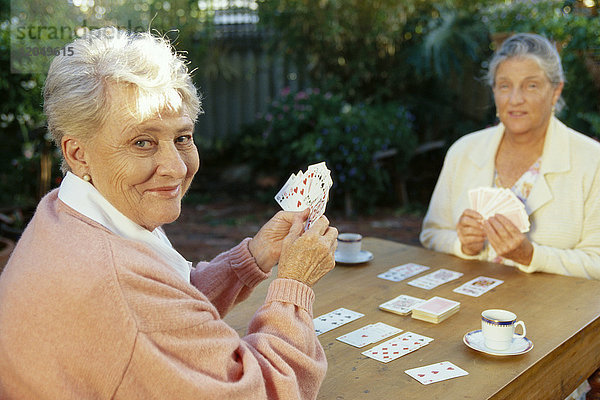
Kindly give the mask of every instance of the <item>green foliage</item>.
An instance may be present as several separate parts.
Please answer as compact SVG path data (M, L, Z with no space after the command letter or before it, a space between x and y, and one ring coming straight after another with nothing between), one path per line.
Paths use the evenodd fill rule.
M35 129L42 127L45 119L42 112L42 102L41 89L43 85L44 77L39 74L11 74L10 57L10 33L8 21L0 21L0 96L2 100L0 104L0 131L2 143L0 147L0 207L26 207L34 205L39 194L40 159L43 149L47 149L48 140L44 135L45 129Z
M484 1L450 0L442 1L410 0L406 1L388 0L369 1L357 0L264 0L259 3L260 21L275 31L273 46L279 51L284 51L295 57L297 64L307 66L313 84L341 95L351 103L379 104L400 99L415 112L416 120L415 125L422 141L442 138L447 139L459 136L459 126L470 125L481 127L488 119L487 110L466 113L462 96L473 96L473 72L489 54L488 30L477 14L481 8L498 1Z
M308 164L325 161L332 172L334 183L330 196L333 207L341 206L347 195L355 207L364 210L385 199L391 188L389 171L382 169L374 159L376 153L392 149L397 151L397 166L400 170L405 167L416 146L416 138L412 129L413 116L403 107L394 103L382 105L350 104L344 101L343 97L316 89L294 92L285 89L281 96L272 102L267 112L253 124L248 125L243 132L241 147L244 152L243 157L254 166L255 170L262 173L275 174L282 183L293 172L306 168Z

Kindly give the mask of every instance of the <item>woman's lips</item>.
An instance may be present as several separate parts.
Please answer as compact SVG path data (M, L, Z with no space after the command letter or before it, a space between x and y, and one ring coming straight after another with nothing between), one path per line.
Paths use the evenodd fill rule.
M178 196L180 191L181 185L175 185L173 186L164 186L151 189L148 190L148 192L163 197L171 198L176 197Z
M522 117L528 114L524 111L509 111L508 114L512 117Z

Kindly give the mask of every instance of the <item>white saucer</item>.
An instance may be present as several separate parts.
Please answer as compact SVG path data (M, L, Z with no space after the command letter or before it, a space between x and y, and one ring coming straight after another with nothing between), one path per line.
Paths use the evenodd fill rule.
M355 264L364 263L372 260L374 255L370 252L365 250L361 250L357 255L353 257L349 257L336 251L335 254L335 261L339 263L348 264Z
M481 329L469 332L464 335L463 342L469 347L473 349L487 354L501 356L518 355L527 353L533 348L533 344L527 337L520 338L516 338L507 350L492 350L485 346L482 332Z

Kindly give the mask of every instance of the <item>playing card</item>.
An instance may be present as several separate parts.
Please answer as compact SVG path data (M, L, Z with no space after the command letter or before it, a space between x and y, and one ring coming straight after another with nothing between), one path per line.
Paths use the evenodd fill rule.
M301 211L307 208L310 209L309 216L304 230L309 229L312 223L317 220L324 214L329 194L329 190L333 184L329 170L324 162L309 166L306 172L299 171L297 174L292 174L277 194L276 193L275 199L285 211Z
M436 296L435 296L430 299L424 302L413 307L413 311L418 310L437 316L441 315L460 304L460 303L455 301Z
M468 372L448 361L444 361L426 366L406 370L405 373L425 385L461 376L468 375Z
M493 288L503 283L503 281L498 279L481 276L467 282L453 290L454 292L471 296L477 297L487 292Z
M443 268L425 275L408 282L409 285L429 290L447 282L457 279L464 274L459 272L443 269Z
M359 318L364 316L364 314L343 308L340 308L323 315L313 319L316 334L319 335L326 332L348 323L353 321Z
M411 312L412 308L422 303L426 300L406 295L400 295L395 298L380 305L379 304L379 308L383 310L402 315L407 315Z
M434 339L410 332L406 332L396 337L388 340L372 348L361 353L362 354L378 361L386 363L394 360L418 349L430 343Z
M523 203L510 189L502 188L481 187L469 190L468 195L470 208L478 212L485 220L497 214L503 215L507 218L522 232L527 232L530 227L529 219Z
M366 345L377 342L386 338L394 335L402 331L401 329L393 327L381 322L374 324L370 324L358 329L336 338L338 340L356 347L363 347Z
M401 265L390 269L387 271L376 276L377 277L388 280L396 282L400 281L418 274L424 271L429 269L429 267L417 264L411 263Z

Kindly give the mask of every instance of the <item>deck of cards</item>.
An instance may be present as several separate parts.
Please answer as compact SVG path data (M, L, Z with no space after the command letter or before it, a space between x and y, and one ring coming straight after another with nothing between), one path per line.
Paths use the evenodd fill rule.
M400 315L406 315L410 314L413 308L418 305L426 301L426 300L406 295L400 295L395 298L384 303L378 306L380 309L386 311Z
M503 215L507 218L523 233L529 231L530 225L529 219L523 203L518 198L510 189L502 188L481 187L469 190L468 195L470 204L470 208L478 212L485 220L497 214Z
M460 302L455 301L436 296L420 304L419 304L412 308L412 318L438 324L458 312L460 308Z
M306 172L300 171L296 174L291 175L274 198L284 211L302 211L309 207L310 210L309 217L306 224L305 229L309 229L312 223L317 220L324 214L329 196L329 191L333 183L330 170L326 166L325 161L320 163L309 166Z

